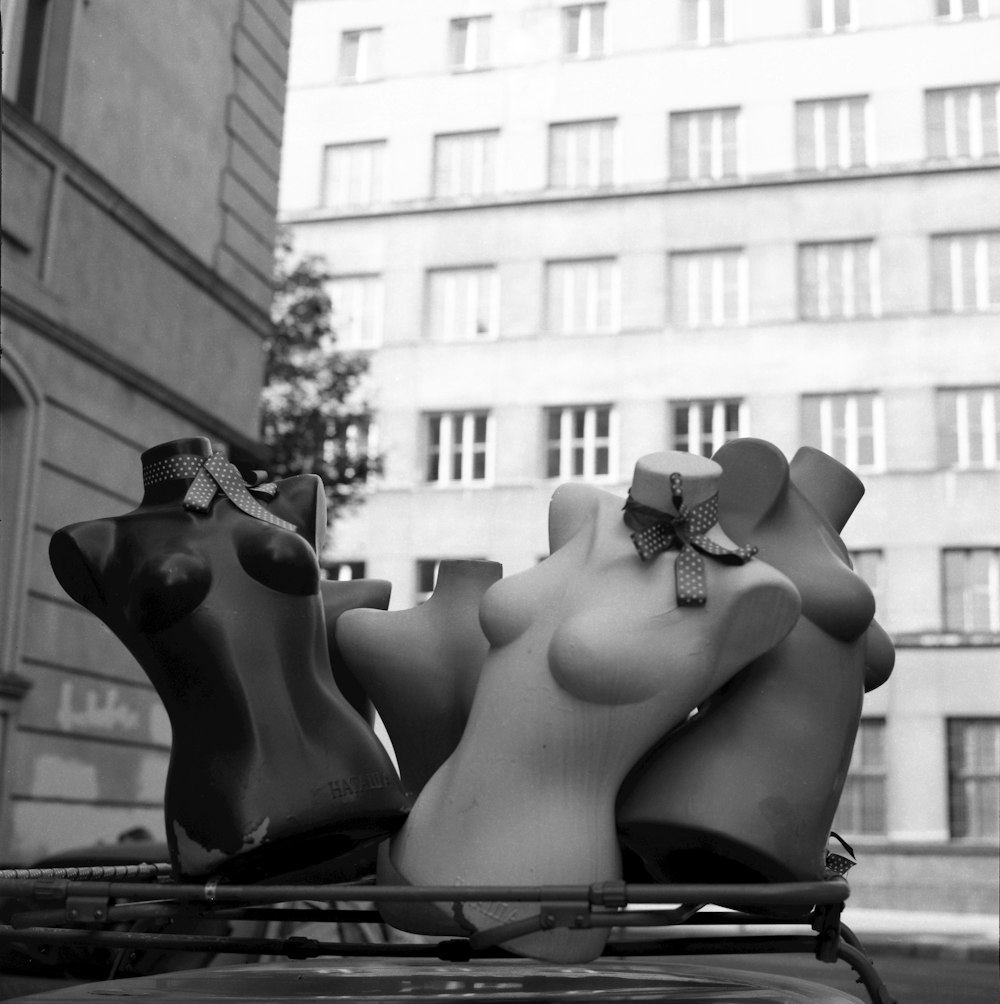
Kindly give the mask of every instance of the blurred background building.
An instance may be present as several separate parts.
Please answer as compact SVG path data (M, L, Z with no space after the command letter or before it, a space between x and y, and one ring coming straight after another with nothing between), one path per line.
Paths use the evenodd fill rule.
M758 435L791 454L803 443L821 448L857 471L869 490L844 534L899 650L894 677L869 697L838 824L860 849L852 902L865 906L996 912L1000 770L1000 466L1000 200L998 144L1000 0L605 0L297 0L280 201L299 250L327 258L341 347L372 351L372 384L385 470L365 508L336 527L334 557L343 573L391 579L397 608L427 596L442 558L489 557L517 573L547 554L546 509L555 484L579 477L624 496L637 457L664 448L709 454L733 436Z
M291 0L172 0L162 4L126 0L2 0L3 241L0 536L0 860L25 863L53 850L113 839L123 830L141 825L163 838L162 801L171 726L148 680L122 645L94 616L71 602L52 575L46 549L52 532L65 524L127 511L143 494L138 452L172 438L205 434L236 458L260 455L257 419L269 303Z

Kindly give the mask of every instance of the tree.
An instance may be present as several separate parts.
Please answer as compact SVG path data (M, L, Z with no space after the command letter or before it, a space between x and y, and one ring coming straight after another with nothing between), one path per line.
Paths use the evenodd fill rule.
M331 519L345 508L363 502L368 475L380 472L382 459L367 448L372 413L364 395L364 378L370 362L366 353L339 351L332 322L332 304L325 287L331 277L324 259L317 255L295 258L289 233L281 233L276 250L271 318L273 331L265 343L266 358L261 413L261 439L271 450L270 475L275 478L313 472L324 480Z

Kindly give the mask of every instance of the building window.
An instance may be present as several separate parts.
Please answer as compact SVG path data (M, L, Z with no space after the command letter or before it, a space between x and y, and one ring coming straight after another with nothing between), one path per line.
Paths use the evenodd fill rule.
M328 287L331 303L331 321L338 348L345 350L371 349L381 345L383 313L383 291L381 277L374 275L338 276L331 280Z
M984 16L984 5L983 0L936 0L936 14L938 18L953 21L960 21L964 19Z
M582 5L564 7L562 12L563 24L563 54L568 57L579 59L588 59L603 56L605 49L605 3L590 3Z
M957 548L943 550L944 617L946 630L961 633L1000 633L1000 548Z
M488 412L471 411L432 414L427 416L427 453L426 482L441 484L471 484L491 480L492 468L491 422Z
M800 316L805 319L845 319L877 316L880 311L877 277L877 255L873 240L863 240L799 245Z
M48 130L58 136L61 130L70 65L69 50L72 39L74 18L79 5L51 0L3 0L0 10L2 26L2 93Z
M586 478L605 477L611 474L615 467L614 446L614 413L610 405L567 407L546 409L546 478Z
M935 311L949 313L978 312L1000 309L1000 231L975 234L958 234L934 236L931 240L932 284L932 306Z
M385 149L387 144L383 141L329 145L324 148L324 160L322 206L333 208L356 208L368 206L381 202L383 197Z
M810 30L828 34L839 32L856 30L858 26L857 11L857 0L807 0L808 6L808 25Z
M442 341L464 341L487 340L496 337L498 329L498 280L494 267L477 267L434 270L429 273L429 331L431 339Z
M673 324L680 328L699 328L746 324L748 311L747 298L748 283L746 255L742 249L722 249L722 250L676 253L670 254L670 282Z
M877 614L883 627L886 627L885 618L886 607L884 597L885 580L883 569L883 552L879 549L866 549L864 550L850 550L849 555L854 570L865 582L871 590L875 599Z
M729 0L682 0L681 11L681 42L703 45L707 45L729 41Z
M490 53L490 35L491 19L488 15L478 17L451 19L449 30L449 64L452 70L463 72L483 69L489 65Z
M1000 719L993 718L955 719L947 721L949 785L949 817L951 837L957 839L967 838L996 840L1000 827Z
M674 402L671 406L672 434L671 441L673 450L692 453L710 457L728 441L748 435L745 404L737 399Z
M612 258L595 260L550 262L547 267L548 331L560 334L596 333L615 331L618 325L618 265Z
M350 581L364 578L366 574L366 563L362 561L343 561L324 564L327 579L337 581Z
M670 165L671 177L677 179L719 179L738 176L739 171L738 130L739 108L724 108L698 111L675 112L670 115Z
M799 169L819 171L845 169L867 165L869 161L868 140L868 98L864 96L796 102L796 127L797 165Z
M937 392L939 451L939 462L943 467L961 469L997 467L1000 462L1000 387L979 387L981 388L942 389Z
M991 84L927 91L925 104L928 154L930 158L951 159L967 158L975 160L998 155L998 103L1000 99L1000 84Z
M804 396L802 400L802 436L804 444L820 449L856 472L884 470L884 423L883 402L879 395L869 392L858 392L845 394Z
M382 34L380 28L368 29L342 32L340 52L339 79L343 82L355 83L369 81L381 75L381 48Z
M885 746L886 722L881 718L865 718L860 721L848 774L835 818L834 829L850 835L884 835L887 831L886 793L887 771Z
M497 154L499 133L493 130L440 135L435 137L434 152L434 196L441 198L488 195L497 191Z
M549 160L549 186L559 188L594 188L613 184L615 169L615 120L600 120L558 124L550 126Z

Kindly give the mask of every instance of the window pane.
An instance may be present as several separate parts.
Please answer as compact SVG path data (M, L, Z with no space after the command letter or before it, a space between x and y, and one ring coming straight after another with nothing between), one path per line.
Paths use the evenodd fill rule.
M887 829L885 734L885 719L864 719L860 722L847 779L841 798L833 828L848 835L885 834Z
M950 830L952 838L995 839L1000 831L1000 719L949 719L948 724L948 749Z

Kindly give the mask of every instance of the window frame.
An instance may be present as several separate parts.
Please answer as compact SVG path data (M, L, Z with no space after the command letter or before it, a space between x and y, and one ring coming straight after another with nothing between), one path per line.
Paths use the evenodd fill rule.
M673 250L668 253L669 322L677 330L709 330L748 326L749 321L749 262L745 246L691 250ZM727 288L726 265L729 260L735 261L736 296L735 311L732 315L726 313L726 292ZM707 293L711 304L711 317L706 321L702 319L701 304ZM679 306L682 302L687 304L686 318L680 322ZM710 265L707 290L703 285L704 265ZM687 288L682 299L677 292L684 283L685 277ZM686 269L686 277L679 275L682 263Z
M927 89L924 93L926 155L928 159L938 161L977 161L998 155L1000 148L998 133L1000 126L1000 83L986 83ZM958 103L967 99L967 105L963 110Z
M491 67L492 15L473 15L466 17L451 18L449 22L447 58L448 68L455 73L477 72ZM461 60L454 58L460 47L463 55Z
M730 0L682 0L679 37L682 44L704 47L730 43L732 39L731 25L732 25ZM713 26L719 22L723 23L721 35L713 34Z
M669 114L668 130L669 142L668 162L670 179L678 181L717 181L740 178L744 175L743 158L743 116L741 106L722 106L713 108L673 110ZM727 151L729 147L726 141L727 115L732 124L732 170L727 169ZM702 153L708 147L709 169L702 171ZM682 173L674 169L683 159L685 169ZM703 142L707 126L709 143ZM683 143L678 141L684 135Z
M941 552L941 586L942 620L945 632L964 635L979 634L1000 635L1000 547L985 545L965 547L944 547ZM984 580L977 580L968 574L976 558L981 555L986 561L986 574ZM985 596L986 610L986 624L977 622L976 602L979 596ZM956 569L958 559L962 562L962 576L959 582L955 581L952 570ZM954 616L956 595L960 601L961 611L961 622L957 623Z
M987 313L1000 310L1000 230L994 231L985 230L931 235L930 246L932 312L940 314L958 314ZM966 285L971 285L973 304L966 305ZM991 279L996 287L991 290ZM972 268L968 267L971 257Z
M602 58L608 53L607 16L607 2L574 3L561 7L562 35L562 58L573 61L582 61ZM570 48L571 22L575 15L577 21L575 35L577 49ZM595 28L595 16L598 22L596 34L598 39L598 48L594 46Z
M617 118L605 118L553 123L549 123L548 164L547 188L559 190L594 190L610 188L616 184L619 160ZM558 157L557 147L561 136L566 136L565 148ZM559 182L557 167L561 162L565 179ZM609 166L605 177L605 163ZM582 148L584 155L579 156Z
M977 470L991 470L1000 467L1000 385L999 386L941 387L936 389L939 464L943 469L960 471ZM972 444L977 438L981 444L980 459L972 459ZM970 401L971 395L982 395L977 416L974 409L975 400ZM948 460L953 454L954 460Z
M382 36L383 29L380 25L361 28L343 29L341 34L338 64L337 81L342 84L360 84L382 79L383 75L381 66ZM350 71L346 68L348 39L356 39L357 44Z
M609 403L549 406L544 409L544 477L548 480L558 479L601 483L616 480L618 468L618 419L616 406ZM600 412L606 412L607 424L607 436L599 436L597 431ZM598 454L603 447L606 451L608 469L602 473L598 472ZM552 439L549 434L552 419L556 415L559 420L559 434L557 439ZM583 436L577 436L574 427L576 416L583 414ZM578 474L575 470L574 451L580 451L582 469ZM553 455L558 458L555 472L552 463Z
M545 264L545 330L550 334L562 336L612 334L620 332L620 269L618 259L613 257L593 257L595 258L549 260ZM585 321L582 325L566 323L576 319L577 286L581 276L586 284L583 290ZM556 282L561 273L562 309L557 306L555 292ZM607 320L602 325L600 315L602 298L607 300ZM601 290L602 277L606 277L607 289Z
M863 94L798 100L794 104L795 124L796 170L819 173L854 170L871 166L874 162L873 151L873 132L874 120L870 95ZM861 131L860 144L862 149L860 159L855 160L855 133L852 127L852 106L860 106ZM803 122L805 114L809 114L810 150L813 164L804 163ZM836 115L835 133L836 155L833 159L829 155L829 137L828 119L831 111Z
M878 391L868 390L802 395L804 425L806 402L816 402L818 406L818 448L839 461L856 473L880 473L886 470L885 414L883 397ZM859 425L858 406L860 400L871 398L871 425L870 430L872 461L863 465L860 461L860 448L867 427ZM843 426L837 425L833 409L834 402L843 402ZM808 444L812 438L809 434L812 430L803 428L801 440ZM837 440L843 440L844 450L837 449Z
M493 341L499 337L500 278L497 267L492 264L451 266L427 269L426 276L427 319L425 331L428 340L435 342L456 343ZM475 317L477 329L479 318L485 316L487 324L486 332L469 331L457 321L462 312L463 290L457 287L458 280L475 281L475 296L471 299L466 288L465 321ZM483 297L480 284L485 277L489 280L486 296L486 311L479 310ZM441 292L444 314L438 317L438 283L448 283Z
M834 821L834 829L853 837L885 837L888 833L889 814L888 795L887 719L883 716L865 716L860 721L850 763ZM848 825L856 819L860 819L861 826ZM845 816L851 805L851 818ZM869 761L868 753L874 754Z
M1000 799L1000 718L987 716L949 716L946 721L949 838L953 841L972 842L995 842L1000 826L997 821L997 813L990 810ZM988 736L984 746L993 745L993 764L975 763L968 770L964 764L966 749L963 732L976 726L992 726L992 736ZM980 792L987 786L991 789L984 800ZM971 816L976 817L973 826L968 825ZM970 787L979 797L969 796Z
M424 434L424 474L422 484L438 488L463 487L489 487L494 483L495 443L493 415L488 409L475 408L424 412L422 418ZM483 418L483 440L476 439L476 422ZM482 476L476 477L476 458L482 456ZM435 420L438 424L437 443L431 431ZM459 465L459 473L455 474L456 459ZM432 468L436 469L436 475L432 477Z
M856 31L860 28L858 0L807 0L807 23L809 31L816 34L829 35ZM838 23L838 5L845 5L847 9L847 20L843 23Z
M500 129L478 129L466 131L435 134L433 138L432 194L435 199L484 198L495 195L499 190L499 179ZM450 186L453 190L444 191L441 183L444 170L445 154L453 160L457 157L459 166L451 165L450 174L459 178L459 184ZM468 147L462 149L465 144L473 148L470 154L473 184L467 186L461 183L465 173L464 155L469 152Z
M331 324L338 349L348 351L361 351L375 349L381 346L384 329L384 286L381 274L375 273L333 274L326 285L331 307ZM337 286L349 292L356 315L347 320L346 327L338 318L342 311L338 310L338 302L341 298ZM350 335L345 339L345 331L351 331ZM361 335L356 334L358 327L362 329Z
M364 209L383 204L385 200L386 165L388 144L385 139L324 144L321 177L320 208L346 211ZM347 180L348 198L344 200L333 200L330 193L334 190L333 179L334 175L331 161L336 154L342 154L353 162L348 165L349 176ZM355 171L360 178L362 195L356 200L349 195L355 187ZM359 164L363 155L367 161L366 165Z
M669 401L669 438L672 450L710 457L728 441L750 435L748 402L742 397L721 397L717 398L685 399ZM736 407L736 430L730 430L728 426L728 411ZM684 412L686 431L682 434L678 432L678 415ZM707 425L704 419L707 411L709 418Z
M935 16L938 21L945 22L958 22L968 19L985 17L984 0L973 0L976 8L975 12L968 12L964 10L967 0L936 0L935 7ZM942 6L947 6L948 10L944 12L941 11Z
M878 246L873 237L857 239L803 242L797 245L798 257L797 266L798 280L799 319L803 321L845 321L877 318L881 316L880 261ZM866 251L868 309L864 313L857 309L858 293L857 270L854 266L858 250ZM815 309L807 298L810 291L807 279L808 256L814 251L816 255L815 286ZM840 309L835 313L835 293L840 289ZM839 259L833 259L834 250L840 253ZM835 270L839 272L839 279L834 279Z

